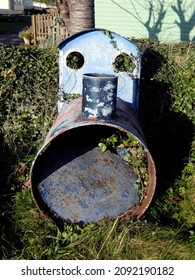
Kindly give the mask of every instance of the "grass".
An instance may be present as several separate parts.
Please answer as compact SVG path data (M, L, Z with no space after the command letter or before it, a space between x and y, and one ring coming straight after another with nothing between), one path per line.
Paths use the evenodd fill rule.
M56 49L18 48L1 48L0 81L0 123L1 127L0 138L0 148L1 152L0 165L1 176L0 181L0 259L60 259L64 260L73 259L128 259L171 260L175 259L188 260L195 260L195 170L194 127L195 121L193 108L195 87L194 80L195 46L188 43L165 45L160 45L150 41L141 41L137 43L145 44L147 48L143 56L142 67L142 81L140 91L140 108L139 119L155 162L157 171L157 184L154 198L149 208L143 216L137 221L125 221L118 218L110 222L106 221L94 224L90 224L85 227L63 223L56 225L41 215L34 202L29 187L29 170L37 151L42 145L47 132L56 117L56 96L58 88L58 58Z
M8 259L87 259L130 259L134 260L141 259L152 259L156 260L175 259L195 259L195 248L190 240L190 235L187 236L182 228L176 228L168 226L160 226L145 220L134 222L123 223L118 219L112 222L102 222L98 224L91 224L85 228L77 226L65 225L59 230L50 222L44 219L35 207L30 191L26 189L16 195L13 202L12 209L10 214L13 219L8 222L13 224L11 237L14 240L8 240L9 234L5 235L5 232L1 237L3 258ZM9 247L9 255L7 250Z

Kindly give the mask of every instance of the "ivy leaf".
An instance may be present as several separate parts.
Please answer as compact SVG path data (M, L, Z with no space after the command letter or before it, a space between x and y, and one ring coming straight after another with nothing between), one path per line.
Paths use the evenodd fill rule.
M107 146L103 143L101 141L98 145L100 152L103 153L107 150Z

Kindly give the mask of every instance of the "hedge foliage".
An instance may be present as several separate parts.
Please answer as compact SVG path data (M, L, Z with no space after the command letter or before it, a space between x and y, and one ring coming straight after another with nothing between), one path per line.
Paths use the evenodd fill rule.
M29 153L29 152L36 142L45 137L45 134L51 124L56 113L56 102L58 87L58 53L56 49L43 49L20 47L0 46L1 59L0 68L0 123L2 127L6 143L9 147L10 150L19 156L24 156Z

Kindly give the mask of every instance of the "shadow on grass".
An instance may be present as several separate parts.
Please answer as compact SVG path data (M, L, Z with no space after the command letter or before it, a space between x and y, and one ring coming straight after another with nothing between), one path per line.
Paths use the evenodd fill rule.
M170 91L171 85L153 79L154 76L166 60L158 53L148 48L143 56L142 63L142 76L140 88L140 101L139 116L140 122L147 140L148 145L155 162L157 173L157 183L155 196L158 197L166 193L166 191L180 175L185 165L189 159L189 154L192 146L194 126L187 116L178 111L178 113L171 111L171 101Z
M3 251L8 251L12 250L13 245L12 247L11 242L17 238L13 236L14 232L13 230L13 226L10 219L11 218L9 212L10 208L11 192L11 185L8 184L8 179L10 175L12 172L12 164L14 163L15 159L4 142L4 138L2 134L0 132L0 155L1 153L0 162L0 259L2 259L3 253Z

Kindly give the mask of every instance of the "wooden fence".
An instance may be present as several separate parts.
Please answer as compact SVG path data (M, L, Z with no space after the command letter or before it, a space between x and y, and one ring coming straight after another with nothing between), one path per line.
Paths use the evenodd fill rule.
M68 35L66 27L60 22L60 18L57 15L45 14L38 15L40 14L36 15L32 15L32 23L34 39L34 43L35 45L41 41L48 38L51 39L53 43L59 43L64 39L68 37Z

